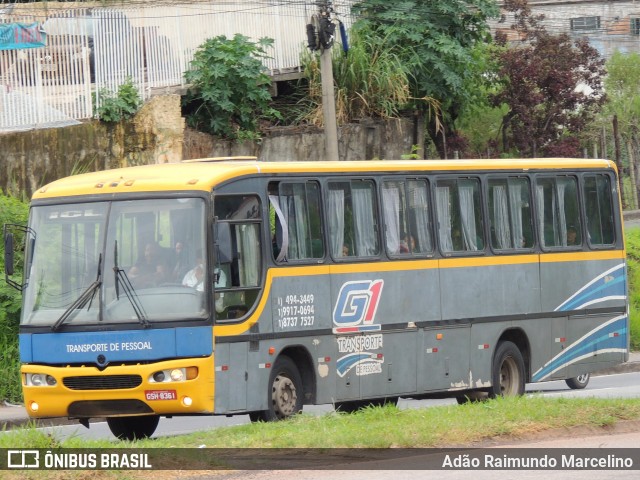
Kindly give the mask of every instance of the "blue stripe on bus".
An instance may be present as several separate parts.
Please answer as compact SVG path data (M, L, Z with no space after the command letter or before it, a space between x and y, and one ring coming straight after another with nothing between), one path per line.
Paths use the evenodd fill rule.
M109 363L121 361L151 361L169 358L205 356L211 355L213 348L213 337L212 326L206 327L195 327L143 330L99 332L82 332L27 334L19 334L20 358L23 363L67 364L84 363L96 363L97 355L104 355Z
M627 348L627 316L624 315L613 319L601 326L593 330L576 342L568 347L560 354L546 364L533 375L532 381L537 382L545 379L558 370L587 357L592 357L605 352L626 352Z
M336 361L337 372L340 377L342 377L357 364L363 361L371 358L371 354L365 352L363 353L353 353L339 359Z
M562 304L556 308L556 311L565 311L583 308L586 304L590 305L602 302L612 297L621 298L626 298L626 272L623 263L597 277L575 293Z

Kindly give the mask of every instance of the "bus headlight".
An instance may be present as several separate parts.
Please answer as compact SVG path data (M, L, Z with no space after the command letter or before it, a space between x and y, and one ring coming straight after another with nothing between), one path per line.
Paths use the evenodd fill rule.
M25 375L24 381L26 386L32 386L36 387L45 386L57 386L57 381L53 376L45 374L37 373L29 373Z
M186 368L181 368L162 370L152 373L148 379L148 383L162 383L181 382L185 380L191 380L196 378L198 374L198 367L188 367Z

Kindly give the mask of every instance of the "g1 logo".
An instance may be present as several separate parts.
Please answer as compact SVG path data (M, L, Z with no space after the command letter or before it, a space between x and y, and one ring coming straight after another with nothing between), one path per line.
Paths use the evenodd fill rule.
M375 331L380 330L382 326L373 324L378 306L384 282L382 279L370 281L350 281L342 285L333 311L334 333L341 333Z

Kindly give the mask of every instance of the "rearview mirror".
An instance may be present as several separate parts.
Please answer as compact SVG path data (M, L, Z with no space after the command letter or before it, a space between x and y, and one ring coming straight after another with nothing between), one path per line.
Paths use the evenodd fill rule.
M14 239L13 234L5 230L4 245L4 256L5 270L6 276L10 276L14 274Z
M7 284L16 289L21 291L25 288L22 256L15 256L16 247L19 251L24 252L24 247L25 237L28 238L28 245L30 248L30 256L32 254L35 243L35 232L28 227L22 225L12 224L5 224L3 232L4 234L4 248L5 276ZM16 273L16 266L19 274L22 270L22 282L17 282L9 277Z

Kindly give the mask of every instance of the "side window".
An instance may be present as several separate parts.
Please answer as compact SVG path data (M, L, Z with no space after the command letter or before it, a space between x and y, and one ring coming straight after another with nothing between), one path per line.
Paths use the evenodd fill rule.
M432 246L429 211L429 196L426 182L422 180L385 181L382 188L382 209L385 220L384 224L386 249L390 256L421 255L432 252Z
M224 255L217 255L214 271L214 280L215 308L218 320L242 318L252 309L259 296L262 267L261 230L261 205L258 197L251 195L246 196L235 195L233 196L217 196L214 201L214 212L218 222L228 224L229 238L228 257Z
M334 258L341 258L353 256L364 257L373 256L379 254L378 233L378 221L375 207L376 203L375 191L373 182L368 180L353 180L349 181L329 181L327 200L327 220L331 253Z
M488 181L488 208L490 224L490 237L492 247L497 250L532 248L534 244L529 183L526 178L514 178L492 179Z
M585 209L586 217L586 224L589 243L593 246L610 246L614 244L615 240L615 227L613 209L613 200L611 186L611 177L604 175L586 175L584 179Z
M271 236L273 255L277 262L281 262L312 259L321 259L324 255L324 250L320 209L320 191L318 183L313 181L293 183L283 182L270 184L269 189L271 232Z
M438 180L436 187L436 206L438 222L438 237L443 253L466 252L476 252L484 249L482 214L480 196L480 183L478 179L452 179L450 180Z
M538 178L536 188L536 196L537 218L540 237L543 247L574 247L582 245L582 239L577 184L575 177L565 176L550 178Z

